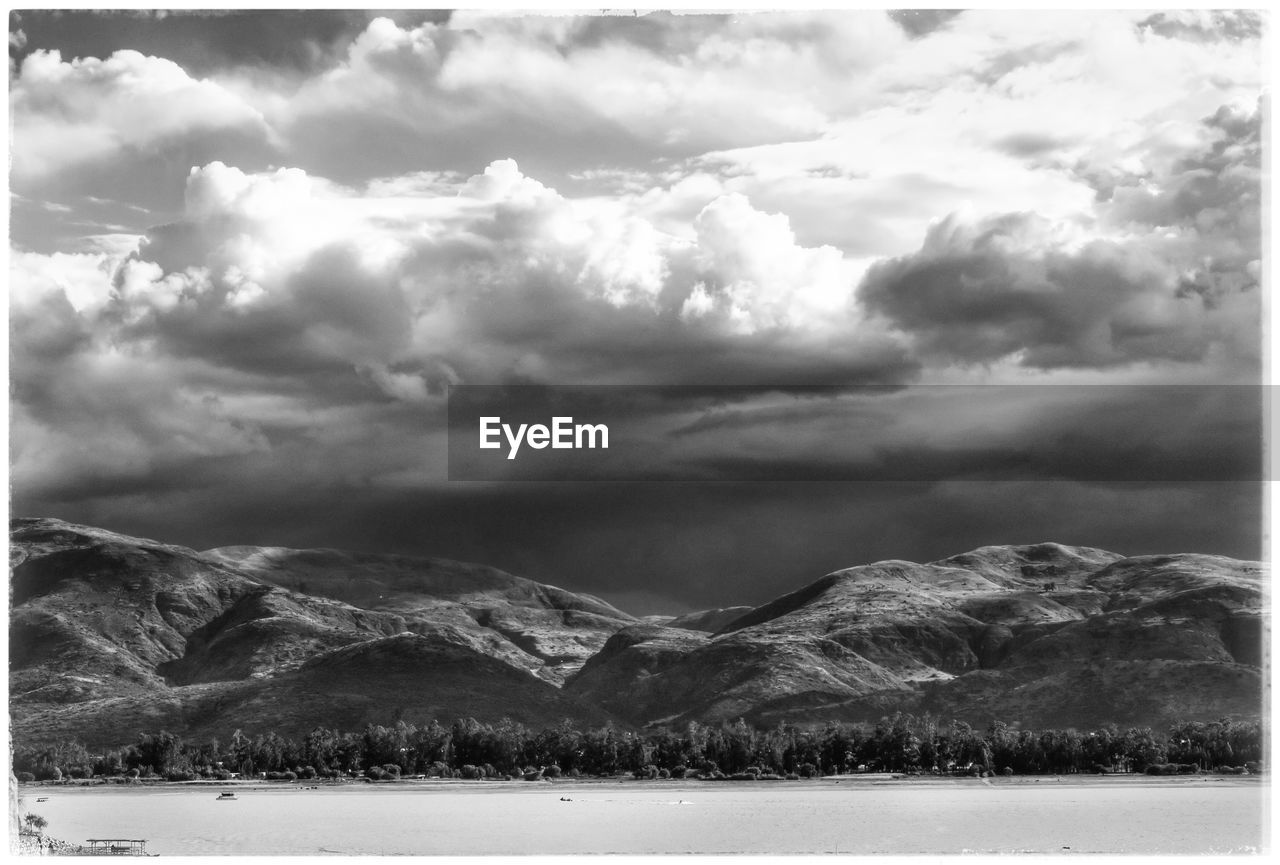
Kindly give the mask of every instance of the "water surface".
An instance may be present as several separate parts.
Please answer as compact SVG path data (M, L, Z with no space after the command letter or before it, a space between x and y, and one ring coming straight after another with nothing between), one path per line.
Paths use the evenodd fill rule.
M297 785L238 786L236 801L216 801L220 787L173 785L145 788L25 788L23 809L47 817L49 834L78 844L89 838L147 838L149 852L171 855L462 854L705 854L1038 852L1043 853L1215 853L1254 851L1260 849L1265 787L1256 779L1047 778L1037 779L777 782L773 783L642 782L628 781L534 783L455 782L387 785L348 784L301 790Z

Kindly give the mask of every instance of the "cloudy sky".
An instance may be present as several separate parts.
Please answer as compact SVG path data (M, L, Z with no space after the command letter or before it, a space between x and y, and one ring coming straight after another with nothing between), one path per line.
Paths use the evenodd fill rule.
M1259 557L1262 518L1256 393L1261 376L1261 13L877 12L549 17L470 13L279 12L275 13L12 13L10 20L10 468L14 514L56 516L201 548L237 543L349 547L475 559L646 612L765 601L836 568L891 556L924 561L984 544L1059 541L1131 553L1193 551ZM455 384L734 386L708 404L672 397L640 414L692 469L649 483L458 483L446 475L445 392ZM849 462L879 466L876 483L835 482Z

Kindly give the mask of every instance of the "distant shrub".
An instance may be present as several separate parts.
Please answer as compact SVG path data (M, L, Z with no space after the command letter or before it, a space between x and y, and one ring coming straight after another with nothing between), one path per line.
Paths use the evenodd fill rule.
M651 780L656 780L659 776L659 768L654 764L649 764L641 768L636 770L633 774L636 779Z
M528 781L542 781L543 775L541 770L533 769L534 770L523 771L522 776L523 780Z
M317 777L317 770L312 766L308 765L301 768L298 772L298 777L300 778L309 780Z
M1258 761L1248 761L1244 764L1246 769L1249 774L1261 774L1264 770L1263 764Z
M232 773L225 769L219 768L214 770L211 774L214 779L221 781L231 780Z
M392 763L382 765L381 767L384 773L391 779L399 779L401 774L401 769L399 765Z
M801 779L801 777L798 773L792 772L785 775L785 780L792 781L796 781Z
M745 773L750 774L760 775L763 770L758 766L751 765L747 767L744 771Z
M428 777L448 777L451 773L449 768L443 761L434 761L427 771Z
M1247 772L1244 766L1230 766L1222 765L1214 768L1214 773L1222 775L1243 775Z
M1198 774L1200 770L1199 765L1192 763L1185 764L1177 763L1168 763L1164 764L1155 764L1149 765L1144 772L1149 775L1177 775Z
M140 776L140 770L136 767L129 769L127 774L129 778L134 779L138 779Z
M817 766L809 761L800 765L798 772L799 775L804 778L812 778L819 775L819 770Z
M34 774L28 771L25 771L17 773L17 778L19 782L28 783L34 782L36 779Z
M388 776L386 772L379 766L371 766L365 770L365 776L372 780L377 781L386 780Z
M661 768L658 772L658 779L671 779L671 771L665 768Z
M543 771L544 776L550 778L559 778L562 773L561 769L557 764L553 764L544 768Z
M1010 766L1005 766L1002 771L1002 774L1006 776L1010 776L1014 775L1014 769Z
M470 764L466 764L461 767L459 771L462 778L472 780L478 779L482 777L482 772L477 766Z
M670 777L677 779L685 778L689 771L688 767L682 764L676 766L670 770Z
M758 775L758 780L782 780L782 776L778 774L770 772L765 772Z
M703 759L697 766L699 772L705 775L711 775L719 771L718 765L713 761L709 759Z
M744 772L735 773L729 776L729 780L740 781L752 781L757 780L759 776L756 773Z
M196 780L196 774L189 770L171 770L165 774L165 779L172 782L191 781Z

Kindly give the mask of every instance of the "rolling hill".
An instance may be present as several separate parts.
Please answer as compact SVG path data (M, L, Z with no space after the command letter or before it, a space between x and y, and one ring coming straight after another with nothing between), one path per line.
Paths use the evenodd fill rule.
M893 710L922 711L982 724L999 717L1037 726L1109 723L1152 724L1232 715L1256 716L1262 706L1263 570L1259 564L1213 556L1183 555L1126 558L1100 550L1044 544L1022 547L989 547L928 564L888 561L838 571L739 617L704 639L676 637L670 629L630 629L613 638L568 684L568 689L640 723L745 718L760 723L817 719L869 720Z
M1055 544L986 547L927 564L888 560L837 571L759 607L726 607L675 617L634 618L593 597L520 578L490 567L441 559L267 547L227 547L203 552L49 519L11 521L10 709L15 737L28 741L77 739L91 745L122 745L146 729L225 738L235 730L300 734L319 724L348 729L396 720L513 719L537 728L568 719L633 727L742 718L761 724L875 720L898 709L985 724L994 718L1031 726L1141 725L1261 714L1266 615L1261 564L1198 554L1135 557Z

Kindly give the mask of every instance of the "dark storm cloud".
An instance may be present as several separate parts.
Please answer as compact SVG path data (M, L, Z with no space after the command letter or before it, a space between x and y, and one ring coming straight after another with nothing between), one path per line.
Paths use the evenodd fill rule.
M1053 386L916 386L876 388L806 388L793 391L738 388L699 388L683 395L680 388L452 388L449 400L449 476L451 480L817 480L904 481L960 479L1129 481L1246 480L1262 475L1262 392L1257 386ZM512 460L509 446L479 448L480 417L497 417L514 429L520 424L549 423L553 415L608 426L609 450L524 449Z
M1218 346L1232 356L1257 357L1258 335L1248 332L1248 322L1257 320L1258 295L1251 280L1215 305L1180 290L1180 271L1136 244L1094 240L1077 249L1059 247L1043 236L1049 225L1031 214L1012 214L969 225L950 217L931 229L919 253L876 264L859 291L865 304L917 338L924 353L968 363L984 363L1016 355L1021 365L1034 368L1109 367L1147 360L1200 361ZM1245 275L1245 263L1240 261L1233 271Z
M458 485L431 491L373 489L279 472L267 484L235 474L213 488L60 504L19 494L14 513L41 513L200 548L244 543L301 547L322 546L440 556L482 562L573 590L622 599L639 590L668 601L638 613L766 602L836 569L888 558L929 561L990 543L1059 543L1095 546L1127 555L1197 551L1253 559L1261 555L1261 490L1258 484L1128 484L1020 483L880 484L580 484ZM257 494L244 497L241 484L251 484Z
M443 10L317 10L178 10L156 11L134 10L33 10L11 14L10 33L19 25L27 37L15 56L11 37L11 56L19 60L35 49L60 50L64 57L105 57L118 50L129 49L173 59L194 75L205 75L233 66L254 65L307 73L331 64L374 17L384 16L410 27L426 21L446 22L450 13Z

